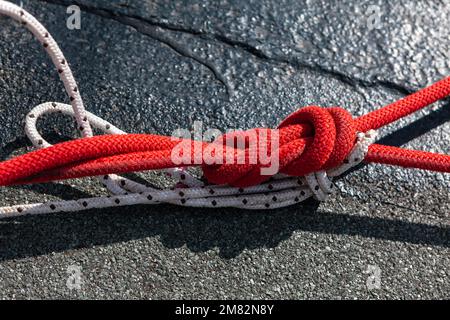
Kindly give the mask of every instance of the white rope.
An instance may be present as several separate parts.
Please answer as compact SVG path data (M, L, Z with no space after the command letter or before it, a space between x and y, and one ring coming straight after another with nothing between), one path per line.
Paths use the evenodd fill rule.
M369 147L375 140L376 132L372 130L367 133L359 133L354 147L347 160L344 164L333 170L316 172L301 178L284 176L280 174L275 176L268 182L259 185L246 188L237 188L228 186L212 185L206 185L187 171L180 168L164 170L183 187L164 189L158 189L149 187L118 175L109 175L99 178L112 195L74 200L68 200L40 203L15 205L0 208L0 218L30 214L42 214L54 212L71 212L85 210L93 208L105 208L141 204L150 204L167 203L192 207L232 207L248 209L271 209L283 207L295 204L312 196L323 202L333 191L332 178L337 176L357 165L364 159ZM27 115L25 123L25 132L36 148L45 148L51 146L39 133L36 126L37 121L42 115L58 112L75 117L78 127L83 137L93 136L92 127L108 134L125 134L125 132L106 121L85 110L79 90L69 66L57 44L48 32L35 18L20 7L8 2L0 0L0 14L8 16L20 22L33 33L47 51L57 69L72 104L70 105L53 102L44 103L36 107Z

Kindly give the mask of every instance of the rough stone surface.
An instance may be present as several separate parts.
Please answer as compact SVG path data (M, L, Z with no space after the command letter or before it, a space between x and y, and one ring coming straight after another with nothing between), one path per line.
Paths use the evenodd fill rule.
M195 120L203 120L204 126L221 129L274 126L286 115L304 105L343 106L356 115L365 113L450 74L450 5L444 1L262 1L190 1L30 0L23 2L24 7L39 18L58 41L73 69L88 110L128 131L169 134L176 128L190 128ZM167 205L134 207L20 218L0 221L0 298L346 298L450 298L450 220L450 175L375 165L368 165L338 181L340 192L321 205L313 202L274 211L248 212L228 209L214 210L181 208ZM2 160L30 148L23 130L23 117L31 107L46 101L68 102L56 73L42 49L30 34L10 19L0 17L0 144ZM450 106L447 100L381 131L382 143L448 153L450 137ZM63 183L0 189L0 205L60 198L77 198L104 192L94 180L77 181ZM41 122L42 131L54 142L76 134L69 118L51 118ZM74 2L82 8L81 30L66 29L66 7ZM82 290L70 290L66 285L69 266L82 267ZM369 290L370 266L378 267L381 273L381 287Z

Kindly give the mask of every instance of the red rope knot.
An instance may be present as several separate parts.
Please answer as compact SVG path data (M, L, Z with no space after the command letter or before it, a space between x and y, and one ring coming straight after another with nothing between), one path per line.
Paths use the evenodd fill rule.
M104 208L122 205L167 203L198 207L233 207L251 209L268 209L284 207L304 200L313 194L321 201L333 189L329 177L335 177L362 161L450 173L450 155L372 144L376 134L371 129L377 129L409 115L439 100L450 96L450 76L428 87L379 109L354 119L344 110L339 108L322 109L317 107L306 107L291 115L276 129L255 129L239 133L227 134L219 146L228 145L227 141L245 137L243 145L211 152L220 157L243 158L244 163L220 165L225 162L209 162L210 158L205 156L218 145L187 139L178 140L168 136L128 134L85 110L79 90L68 64L57 44L44 27L31 15L18 6L0 0L0 15L5 14L22 23L42 42L57 69L71 102L71 106L54 103L45 103L35 108L26 118L26 133L38 150L0 163L0 185L35 183L90 176L102 176L101 180L115 197L101 197L46 203L25 204L0 208L0 217L66 211L77 211L94 208ZM50 146L37 131L35 119L42 114L60 111L74 116L84 138ZM111 174L160 169L166 169L179 182L180 188L157 189ZM246 189L224 186L206 185L183 168L201 164L210 182L240 186L256 185ZM277 173L282 173L300 177L285 179L280 175L282 179L257 185ZM257 147L251 148L245 134L256 134ZM92 137L92 126L108 135ZM185 150L189 160L179 162L179 155L185 155ZM296 184L307 182L312 192ZM178 148L181 142L187 142L188 150ZM273 167L274 154L277 159L275 171Z
M239 187L246 187L259 184L267 180L272 176L279 173L292 176L303 177L303 176L318 200L323 200L327 194L331 193L332 185L330 180L326 178L326 171L351 162L347 158L354 148L357 135L356 125L350 113L340 107L322 108L315 106L309 106L300 109L287 117L275 130L267 129L255 129L228 134L223 136L220 142L228 146L236 140L256 135L258 143L252 147L246 142L243 148L237 150L244 153L246 162L242 164L237 163L227 164L203 165L203 172L208 181L215 184L227 184ZM272 160L277 160L277 169L270 174L265 173L262 169L273 167L273 163L263 162L261 156L261 147ZM257 163L249 163L251 156L255 156L255 152L259 157ZM364 155L359 159L353 160L351 166L363 160ZM267 145L259 145L263 136L267 141ZM373 135L366 136L373 142ZM279 159L274 159L275 154Z

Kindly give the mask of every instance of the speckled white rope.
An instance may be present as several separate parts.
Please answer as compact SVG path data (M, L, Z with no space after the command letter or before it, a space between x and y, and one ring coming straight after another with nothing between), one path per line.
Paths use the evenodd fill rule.
M366 133L358 133L357 141L347 160L344 164L335 169L313 173L301 178L291 177L279 174L275 176L268 182L259 185L246 188L237 188L228 186L212 185L206 185L187 171L180 168L165 170L170 176L176 180L181 187L166 189L158 189L149 187L126 178L115 175L108 175L100 178L101 182L105 185L112 195L74 200L67 200L42 203L24 204L0 208L0 218L30 214L42 214L54 212L72 212L95 208L105 208L141 204L150 204L167 203L192 207L232 207L248 209L270 209L288 206L302 201L312 196L321 201L325 200L333 190L332 178L337 176L357 165L364 159L369 147L375 140L376 132L372 130ZM0 0L0 13L9 16L25 25L43 45L46 49L58 71L71 101L71 105L52 102L42 104L36 107L26 116L25 129L27 135L35 147L42 148L51 146L40 134L37 130L36 125L38 118L45 114L58 112L75 117L79 129L84 137L92 136L92 127L108 134L125 134L125 132L106 121L85 110L77 85L67 62L57 44L45 28L31 15L21 8L6 1Z
M68 63L58 45L51 35L41 23L21 7L6 1L0 0L0 15L6 15L19 22L29 30L36 37L46 50L49 55L59 74L71 102L71 106L67 106L70 110L70 114L75 117L78 127L83 137L91 137L93 134L90 122L94 122L101 119L92 115L92 120L89 120L81 97L80 92ZM27 118L32 120L33 114L36 118L26 126L26 131L34 146L38 148L43 148L51 145L43 139L37 131L32 129L33 125L35 127L37 118L41 115L40 111L46 110L45 104L35 108ZM124 180L115 175L110 175L110 179L104 183L109 190L115 194L126 194L127 190L123 189L118 182ZM172 169L167 171L172 174L175 178L179 176L185 177L185 184L198 186L202 184L199 180L186 173L181 169ZM115 134L125 133L116 128ZM108 133L109 124L105 123L105 129ZM47 110L51 110L56 104L52 103L52 108Z
M336 177L361 162L367 152L369 145L374 142L375 134L374 130L364 134L359 132L357 141L347 161L336 169L326 172L322 171L309 175L304 178L295 178L282 175L277 175L269 182L256 186L245 188L237 188L226 186L207 185L196 186L192 184L201 182L182 169L173 169L171 175L179 182L190 186L163 190L151 188L128 179L114 175L101 178L102 182L106 185L114 178L113 187L120 185L119 189L108 188L113 196L96 197L77 200L18 205L9 207L0 208L0 217L15 216L27 214L38 214L54 212L62 212L79 211L94 208L104 208L140 204L156 204L161 202L194 207L235 207L249 209L270 209L282 207L294 204L313 196L320 200L325 200L333 190L332 181L327 177ZM25 128L27 135L36 147L51 146L42 137L36 129L37 119L44 114L58 112L73 116L74 112L70 105L55 103L45 103L36 107L27 115ZM124 132L108 122L86 111L86 115L92 127L110 134L124 134Z

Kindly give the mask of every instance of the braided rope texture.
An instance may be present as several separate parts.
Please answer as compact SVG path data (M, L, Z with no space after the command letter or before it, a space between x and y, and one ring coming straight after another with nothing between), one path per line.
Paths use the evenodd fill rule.
M109 123L85 110L79 90L67 61L55 41L44 27L31 15L16 5L0 0L0 13L19 21L35 35L50 56L63 82L72 105L45 103L35 108L27 115L25 131L38 150L0 163L0 185L35 183L90 176L102 176L100 179L114 196L0 208L0 217L6 216L61 211L72 211L121 205L165 202L183 205L208 207L227 206L251 209L267 209L291 205L312 196L319 200L325 200L332 191L333 185L329 178L340 174L363 161L445 172L450 172L450 156L446 155L373 144L376 135L374 130L393 122L448 96L450 92L450 77L445 79L389 105L355 119L345 110L339 107L323 108L312 106L302 108L287 117L277 129L259 128L227 134L212 143L208 143L147 134L127 134ZM45 113L60 112L74 116L83 138L51 146L39 133L36 128L37 119ZM179 181L178 187L167 190L158 190L115 175L120 173L167 168L167 173ZM201 165L207 184L195 177L172 161L172 152L181 142L191 146L191 159L203 159L198 163L183 163L184 166ZM251 135L269 137L267 144L254 149L229 147L230 142ZM260 151L260 147L271 151L268 157L276 155L279 160L278 170L271 174L261 174L268 164L258 157L254 164L248 160ZM218 158L235 160L224 164L209 164L205 159L210 146L224 146ZM107 135L92 137L92 127L99 129ZM271 138L277 136L278 145L272 151ZM241 157L245 163L237 162Z

